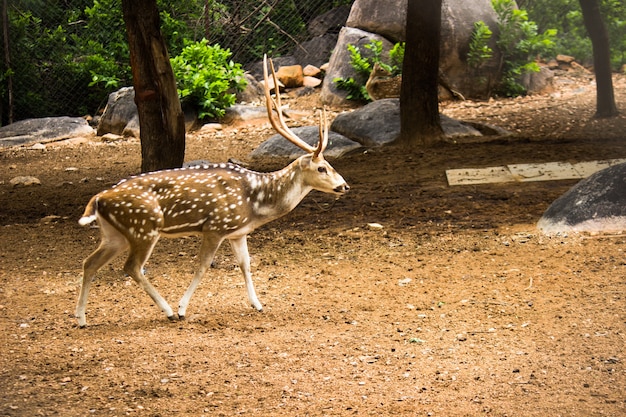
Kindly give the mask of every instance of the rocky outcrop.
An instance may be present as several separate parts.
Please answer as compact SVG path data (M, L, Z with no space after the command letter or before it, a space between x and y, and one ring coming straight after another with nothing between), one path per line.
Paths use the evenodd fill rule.
M365 45L372 39L385 39L383 56L390 48L392 44L405 39L406 12L407 0L393 0L382 2L374 0L355 0L345 28L340 32L337 44L331 57L328 72L322 87L322 101L330 105L340 105L345 103L347 93L336 89L332 80L337 77L357 77L350 64L350 59L347 44ZM443 77L451 88L466 98L485 97L490 89L487 83L476 83L476 76L467 65L466 58L475 22L482 21L486 23L497 37L497 19L490 0L477 0L470 2L462 0L444 0L442 7L441 49L440 68ZM494 56L481 70L480 75L483 79L497 80L499 76L497 63L498 57ZM360 48L364 56L367 52Z

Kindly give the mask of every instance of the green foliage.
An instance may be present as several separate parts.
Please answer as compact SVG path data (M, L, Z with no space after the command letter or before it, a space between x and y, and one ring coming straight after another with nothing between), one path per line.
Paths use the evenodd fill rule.
M375 64L379 64L384 69L393 75L397 75L401 74L405 48L404 42L396 43L389 52L389 63L384 62L383 53L383 41L372 40L363 47L371 52L367 56L363 56L358 46L350 44L346 47L350 53L351 65L357 74L357 77L362 80L367 80ZM372 101L366 89L364 81L360 81L354 77L342 78L337 77L333 81L339 90L343 90L348 92L347 99L358 101Z
M527 9L530 18L536 22L540 30L551 27L559 29L555 40L556 50L563 54L574 56L579 61L589 64L593 62L592 46L584 25L582 13L580 9L579 0L518 0L518 5ZM600 0L601 13L607 29L611 54L611 61L614 69L618 69L626 63L626 3L622 0Z
M7 115L7 77L12 76L13 83L14 113L17 120L32 117L94 114L103 106L109 93L122 86L132 85L128 45L120 0L76 0L62 1L30 0L12 0L8 2L11 71L0 59L0 94L3 123ZM310 37L305 26L315 17L339 5L351 4L351 0L316 0L312 2L289 1L261 2L254 0L235 1L231 0L157 0L161 23L161 31L165 39L170 57L179 55L187 43L205 38L231 49L234 62L248 63L260 59L265 52L275 57L291 53L296 46Z
M498 18L499 35L496 44L501 54L501 60L500 65L503 76L496 92L506 96L515 96L526 93L524 87L519 84L520 77L525 73L539 71L539 65L534 61L536 57L549 54L554 50L556 29L546 29L543 33L539 33L537 24L529 20L527 11L517 8L514 0L492 0L492 4Z
M8 8L9 26L9 39L13 77L14 115L19 119L48 116L93 114L103 105L108 94L121 86L132 85L132 80L126 31L119 0L72 0L70 7L66 2L51 2L40 0L13 0ZM163 33L170 52L178 53L182 50L184 39L193 39L197 34L198 27L189 23L198 20L202 13L204 0L193 0L182 2L170 0L158 0ZM4 62L0 62L0 69L3 95L6 94L7 69Z
M487 61L493 57L493 51L489 44L493 33L487 25L483 21L474 22L474 28L470 42L467 60L470 67L476 70L482 67Z
M338 77L333 80L336 85L338 89L346 91L348 93L346 97L348 100L363 101L372 101L366 89L364 84L358 82L352 77L346 78L342 78Z
M367 77L370 73L373 67L373 59L369 59L362 56L359 47L355 45L349 44L347 48L350 54L351 61L351 65L357 73ZM369 45L375 44L375 41L372 41ZM382 47L382 41L381 44Z
M402 67L404 59L405 49L405 42L395 43L389 53L389 56L391 60L391 65L390 72L394 75L398 75L402 73Z
M235 94L231 93L232 90L244 90L246 83L244 72L240 65L233 62L230 58L231 54L229 50L222 49L219 45L209 45L207 39L201 41L188 44L181 52L181 54L171 59L172 66L177 82L179 96L183 105L191 105L199 109L198 117L201 119L206 118L218 118L223 116L226 108L235 103Z

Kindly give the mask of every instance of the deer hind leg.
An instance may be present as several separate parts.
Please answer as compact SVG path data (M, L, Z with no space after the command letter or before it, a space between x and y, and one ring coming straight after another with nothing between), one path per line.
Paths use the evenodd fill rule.
M256 310L262 311L263 307L257 297L252 279L250 268L250 260L247 243L247 236L242 236L244 237L230 239L229 242L244 276L245 283L249 301Z
M200 264L198 269L195 274L193 279L188 288L185 292L179 303L178 315L180 319L184 319L189 302L202 279L213 260L214 256L222 241L222 239L213 239L209 236L205 235L202 241L199 254Z
M130 242L130 247L129 256L124 266L124 271L136 281L139 285L152 299L162 311L164 311L168 318L171 320L175 319L173 311L167 302L152 285L146 278L143 273L143 267L150 256L154 247L158 240L158 235L156 234L147 239L138 239Z
M107 221L101 219L100 223L101 237L101 241L99 246L83 263L83 276L82 283L75 314L80 327L85 327L86 323L85 313L88 295L92 283L98 270L107 264L128 247L128 242L126 238Z

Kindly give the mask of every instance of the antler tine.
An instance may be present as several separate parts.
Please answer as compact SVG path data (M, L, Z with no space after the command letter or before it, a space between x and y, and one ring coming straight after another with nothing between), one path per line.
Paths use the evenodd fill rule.
M267 56L264 55L263 67L264 71L264 88L268 117L273 128L281 135L298 147L309 153L313 153L317 156L319 153L316 148L309 145L300 138L287 126L282 114L280 95L276 73L271 58L269 61L276 94L276 101L271 97L268 79ZM274 118L272 105L276 108L276 112L278 117L278 121Z
M319 132L320 140L314 153L314 157L318 157L325 149L328 143L328 122L326 113L326 109L324 106L319 112L320 121L319 124Z

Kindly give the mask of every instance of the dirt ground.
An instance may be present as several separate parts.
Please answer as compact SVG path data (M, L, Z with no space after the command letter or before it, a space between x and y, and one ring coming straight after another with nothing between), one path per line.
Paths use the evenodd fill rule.
M79 329L73 317L83 259L97 247L99 230L76 224L90 196L140 170L140 152L137 140L105 143L97 139L48 144L46 150L6 149L0 152L0 416L238 415L331 416L366 415L465 416L626 416L626 235L596 235L542 236L533 226L548 205L576 182L564 181L449 187L445 177L445 169L532 162L581 161L626 157L626 116L594 121L595 88L589 76L559 77L555 93L527 98L442 104L442 112L455 118L493 123L517 133L512 137L475 143L448 144L410 154L392 149L363 151L333 162L353 189L339 201L314 191L291 214L252 233L249 243L257 292L265 308L260 314L248 305L242 277L226 244L192 300L185 321L169 322L146 295L121 270L123 258L102 269L89 297L87 328ZM268 124L230 127L216 133L189 134L187 159L240 160L259 170L280 169L287 161L249 161L248 152L273 133ZM174 308L191 279L197 260L198 238L161 239L147 266L147 276ZM36 175L42 185L13 189L8 179L20 175ZM615 76L617 103L626 112L626 78ZM291 101L291 106L312 109L315 96ZM307 116L298 123L314 123Z

